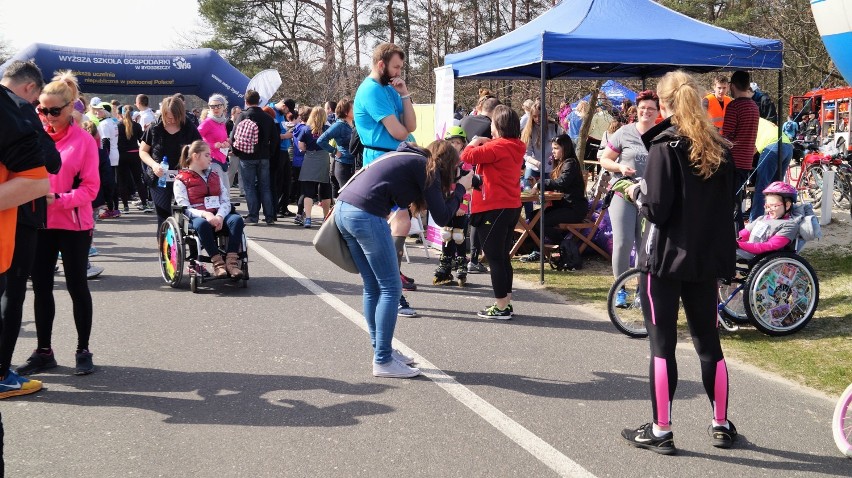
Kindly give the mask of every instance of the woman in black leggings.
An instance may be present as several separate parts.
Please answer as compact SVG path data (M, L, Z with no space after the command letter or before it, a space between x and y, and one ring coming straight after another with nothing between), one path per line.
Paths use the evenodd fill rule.
M58 173L50 175L50 192L47 196L47 227L38 231L34 264L31 272L35 309L35 318L38 346L25 364L16 370L21 375L27 375L57 367L51 341L55 310L53 293L54 273L57 257L61 252L66 286L73 303L73 316L77 332L77 339L75 375L91 374L95 369L89 347L93 310L87 279L88 256L94 224L92 204L100 185L98 166L98 145L93 137L73 122L71 102L78 96L76 78L69 72L64 72L44 88L39 100L39 111L46 131L55 142L61 158L62 166Z
M730 193L733 184L734 166L727 149L729 143L720 137L701 106L701 98L695 80L681 70L664 75L658 85L661 112L666 119L642 137L650 139L649 155L643 180L638 184L627 188L625 198L636 203L644 223L637 265L640 271L640 299L650 342L651 358L649 368L653 422L622 431L622 437L633 445L664 454L675 453L671 413L678 376L676 357L678 300L682 301L694 347L699 357L703 384L712 409L712 421L708 430L714 446L724 448L731 447L737 436L736 427L727 420L728 402L728 373L718 334L716 279L731 277L734 272L736 243L730 212L734 205Z
M482 179L480 189L471 191L471 225L476 228L481 247L488 261L496 303L477 313L479 317L503 320L510 320L513 315L513 308L511 304L513 273L509 255L513 242L513 233L521 211L519 176L526 146L520 139L520 123L517 114L510 108L500 104L493 110L491 127L493 139L479 137L473 140L463 152L461 157L462 161L475 165Z

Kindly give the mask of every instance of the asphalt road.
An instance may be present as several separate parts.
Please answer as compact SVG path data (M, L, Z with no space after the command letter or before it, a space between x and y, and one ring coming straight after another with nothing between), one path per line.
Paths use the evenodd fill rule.
M713 449L706 431L712 411L701 386L699 363L689 343L678 349L680 381L673 410L677 456L665 457L621 443L620 430L650 421L647 341L630 339L616 332L602 312L573 306L530 285L516 284L514 321L500 322L477 318L474 312L492 302L488 275L471 275L467 288L430 285L436 259L427 260L422 249L410 248L412 263L402 267L421 287L406 296L422 317L399 319L396 335L400 348L416 355L426 376L410 380L372 378L372 354L361 316L360 278L337 269L312 250L313 233L284 220L276 226L249 226L251 280L245 290L223 281L204 284L198 294L165 285L158 270L153 216L138 213L99 223L94 239L101 255L92 260L107 271L91 284L95 314L91 346L98 372L84 377L71 376L76 336L62 273L57 275L54 347L61 367L37 376L46 386L40 393L0 401L6 432L6 468L8 477L229 476L431 476L600 476L852 476L852 461L839 456L830 434L832 400L737 363L729 364L731 382L730 415L742 435L732 450ZM14 363L22 364L36 344L30 296Z

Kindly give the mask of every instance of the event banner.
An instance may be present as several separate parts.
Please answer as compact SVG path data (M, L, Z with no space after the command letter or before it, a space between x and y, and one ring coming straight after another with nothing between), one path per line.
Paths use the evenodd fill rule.
M11 60L34 60L49 80L55 71L69 69L74 71L84 93L98 93L167 95L179 92L206 98L213 93L224 93L231 105L244 105L243 97L250 79L231 65L211 49L158 51L128 51L75 48L36 43L18 52ZM0 74L5 68L5 63L0 69Z

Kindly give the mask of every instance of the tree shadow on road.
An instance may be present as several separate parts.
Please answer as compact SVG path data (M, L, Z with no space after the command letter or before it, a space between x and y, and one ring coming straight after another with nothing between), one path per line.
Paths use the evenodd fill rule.
M366 400L350 398L381 394L394 387L376 383L352 383L325 378L285 375L267 375L220 372L183 372L133 367L107 367L88 377L75 377L66 374L71 370L61 366L58 370L61 375L43 375L46 384L64 384L79 391L50 390L37 396L40 401L90 407L122 407L153 411L164 415L164 423L296 427L329 427L352 426L360 423L359 417L391 413L394 408L384 404ZM313 403L305 400L306 396L315 398Z

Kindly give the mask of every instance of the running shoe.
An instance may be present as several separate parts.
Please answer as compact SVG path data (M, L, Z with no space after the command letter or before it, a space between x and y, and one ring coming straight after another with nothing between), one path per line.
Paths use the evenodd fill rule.
M104 268L98 266L92 265L90 261L87 266L87 279L92 279L99 276L104 272Z
M478 317L485 318L495 319L500 320L510 320L513 316L513 309L510 303L505 309L499 308L496 303L482 310L477 313Z
M400 274L401 283L403 291L416 291L417 287L413 279L411 279L401 273Z
M152 204L150 203L146 203L142 209L143 213L152 213L154 212L154 208Z
M625 288L622 288L617 291L615 301L615 307L618 308L625 309L629 307L627 301L628 303L628 294Z
M305 219L303 214L296 214L294 217L294 224L302 226L303 224L304 226L304 219Z
M734 425L731 421L728 421L728 427L722 426L714 426L711 424L708 428L708 432L712 439L713 446L719 448L730 448L737 439L738 433Z
M0 383L0 399L34 393L42 389L42 382L37 380L32 380L21 376L13 370L9 369L4 379Z
M98 256L99 254L99 252L95 246L91 246L89 250L88 255L90 257Z
M75 357L76 363L74 373L74 375L87 375L93 373L95 369L92 358L93 354L87 349L77 352Z
M467 265L467 272L473 274L483 273L488 272L487 268L482 264L481 263L477 263L469 262Z
M37 348L27 360L25 364L16 369L17 374L25 376L51 369L58 366L52 350L46 353L40 352Z
M653 428L651 423L647 423L636 429L624 429L621 434L621 437L634 446L651 450L657 453L669 455L676 452L673 439L673 432L667 432L661 437L657 437L653 432Z
M312 225L312 220L310 217L306 217L303 221L303 227L307 229L310 229Z
M534 251L529 254L520 258L520 261L526 263L539 262L541 257L539 252L538 251Z
M411 318L418 317L418 313L412 308L403 295L401 295L400 298L398 310L398 315L400 316L407 317Z
M401 280L405 283L405 282L412 283L412 284L416 282L415 281L414 279L407 276L400 272L400 276Z

